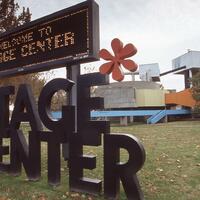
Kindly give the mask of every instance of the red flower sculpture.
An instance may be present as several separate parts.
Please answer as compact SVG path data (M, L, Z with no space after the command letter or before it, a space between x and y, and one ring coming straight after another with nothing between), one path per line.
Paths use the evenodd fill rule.
M112 40L111 45L112 49L114 53L114 57L108 50L104 49L100 50L99 54L100 58L110 62L108 62L100 66L100 70L99 68L101 74L110 74L112 71L112 77L114 80L121 81L124 79L124 74L121 67L121 64L127 69L132 72L137 70L138 65L133 61L129 59L125 59L132 56L136 54L138 52L137 51L136 47L132 44L128 44L123 47L123 43L118 39L116 38Z

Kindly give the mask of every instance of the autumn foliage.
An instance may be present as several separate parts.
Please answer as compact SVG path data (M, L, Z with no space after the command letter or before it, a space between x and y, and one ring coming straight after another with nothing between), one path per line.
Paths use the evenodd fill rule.
M194 113L199 113L200 115L200 72L199 72L195 74L191 80L192 84L192 96L193 98L196 102L196 104L194 108Z
M16 0L0 0L0 33L10 30L16 27L24 24L31 21L31 14L29 8L27 8L23 7L21 10L19 4L14 1ZM37 97L45 83L47 78L46 75L50 75L46 73L45 72L45 76L41 73L33 73L35 74L30 74L5 78L0 78L0 87L3 86L14 85L16 89L20 84L30 84L34 94L36 98ZM12 97L11 102L12 104L14 97L13 99Z

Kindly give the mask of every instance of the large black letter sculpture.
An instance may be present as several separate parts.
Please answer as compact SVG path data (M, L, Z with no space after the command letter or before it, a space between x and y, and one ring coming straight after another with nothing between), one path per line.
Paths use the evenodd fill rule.
M31 89L28 85L21 85L18 90L17 94L14 108L10 124L10 128L11 146L11 164L10 173L20 173L21 169L21 161L23 164L27 175L30 180L37 180L40 176L40 140L37 131L42 130L42 125L39 116ZM21 122L29 122L31 129L29 133L29 147L23 134L22 130L19 129Z
M77 86L77 133L71 135L70 140L70 149L69 147L70 153L69 162L70 166L69 171L69 181L71 190L87 192L97 194L101 192L101 186L102 188L101 180L87 178L83 177L83 168L88 169L92 170L92 169L96 168L96 156L89 156L83 155L83 145L96 146L101 145L101 134L110 132L109 126L109 122L105 121L90 121L90 109L99 109L103 108L103 98L90 98L90 87L93 86L107 84L108 82L108 77L102 75L98 73L91 74L81 75L78 77Z
M52 98L55 93L60 90L64 90L66 93L70 91L73 85L73 82L66 79L55 79L46 84L41 93L39 98L38 105L39 112L41 119L43 123L50 131L40 131L40 137L41 141L46 141L48 144L48 180L49 184L54 185L58 185L60 182L60 144L68 142L70 135L74 129L74 106L62 106L62 117L58 120L52 119L50 107Z
M108 121L90 121L90 111L93 109L103 109L103 99L96 97L90 98L90 87L93 86L107 84L108 82L108 77L95 73L92 74L82 75L78 76L77 89L77 116L78 120L77 129L77 133L72 133L69 144L70 144L69 165L69 181L71 190L76 191L89 192L87 193L99 194L102 189L102 184L101 180L86 178L83 174L83 168L92 170L96 168L96 157L91 155L89 156L83 155L83 145L96 146L101 145L101 134L104 134L104 192L106 197L113 198L117 198L119 191L119 181L121 180L125 190L128 199L138 200L142 200L143 197L136 174L142 167L145 160L145 152L143 146L135 137L128 135L114 134L110 134L110 126ZM121 147L127 150L129 154L129 159L127 163L121 164L119 158L119 151Z
M9 153L9 146L3 146L3 138L8 138L10 137L8 132L9 120L9 96L13 94L14 94L14 87L10 86L8 87L4 87L0 88L0 171L4 171L9 172L10 166L11 165L7 163L3 163L3 155L8 155Z
M142 167L144 163L145 159L145 153L144 149L142 145L138 140L138 139L130 135L116 134L109 135L105 135L104 138L104 190L105 196L115 198L118 196L119 190L119 182L121 178L122 183L128 199L135 200L139 200L143 199L143 195L140 188L138 180L136 174ZM127 163L120 163L120 148L126 149L128 151L129 159Z
M14 94L14 87L6 87L0 88L0 171L6 171L14 175L20 175L22 163L29 180L38 180L41 175L41 141L47 142L48 150L48 181L50 185L59 185L61 176L60 171L61 166L60 153L61 144L69 142L69 182L70 190L95 194L100 194L102 191L102 181L97 179L86 178L83 173L84 169L92 170L96 168L96 155L83 155L83 146L100 146L102 143L102 133L104 138L104 193L106 197L116 199L119 194L119 184L121 180L123 186L128 199L138 200L142 200L143 197L136 174L142 168L145 158L145 152L141 143L134 137L130 135L118 134L110 134L110 125L108 121L99 121L91 120L89 112L93 109L103 109L103 99L98 97L90 97L90 87L93 86L108 84L108 77L97 73L80 75L77 80L77 130L75 133L75 111L74 106L67 105L62 107L61 115L61 119L53 119L51 113L51 101L54 94L59 90L63 90L67 93L70 93L74 83L67 79L55 79L46 84L42 90L38 100L38 109L29 85L21 85L18 90L11 119L9 124L9 96ZM3 163L2 156L9 154L9 147L1 145L3 138L10 138L10 164ZM29 122L31 129L28 136L29 144L27 144L25 136L20 128L21 122ZM120 148L124 148L128 151L129 159L127 163L120 163ZM43 124L48 130L44 131Z

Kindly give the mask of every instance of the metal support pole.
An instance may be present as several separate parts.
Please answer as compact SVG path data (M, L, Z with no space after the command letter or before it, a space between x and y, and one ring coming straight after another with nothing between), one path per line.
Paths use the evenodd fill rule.
M79 74L80 76L80 64L76 64L78 65L74 65L67 67L66 68L66 75L67 79L69 79L75 82L75 84L72 89L68 99L68 104L71 105L75 106L75 133L77 130L77 86L76 82L77 84L77 78ZM62 148L63 156L65 160L68 160L69 156L69 145L70 144L66 143L64 144L63 144Z
M189 75L189 70L185 71L184 75L185 83L185 89L190 88Z

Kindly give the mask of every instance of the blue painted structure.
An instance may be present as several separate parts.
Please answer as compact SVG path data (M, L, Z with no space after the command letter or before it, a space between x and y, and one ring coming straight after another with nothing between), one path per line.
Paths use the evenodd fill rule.
M178 109L176 110L129 110L107 111L92 111L91 113L91 117L115 117L132 116L150 116L147 120L147 124L154 124L158 122L163 118L167 116L180 115L186 115L191 114L191 112L190 110L182 109Z
M116 117L135 116L150 116L147 120L147 124L154 124L158 122L163 118L167 116L180 115L186 115L191 114L191 112L190 110L182 109L179 109L175 110L119 110L101 111L91 111L91 117L95 118L102 117ZM52 112L52 116L54 119L58 119L61 118L61 112L59 111L55 112Z
M60 119L62 116L62 115L61 111L53 111L55 112L51 112L52 118L56 119Z
M132 116L150 116L155 114L159 112L161 110L111 110L109 111L91 111L91 117L115 117Z
M163 118L167 116L166 111L167 110L162 110L157 113L153 115L147 119L147 124L154 124L161 120Z
M154 124L158 122L162 119L167 116L171 116L176 115L176 116L181 115L186 115L191 114L191 111L190 110L180 109L178 110L162 110L155 115L154 115L147 119L147 124Z

